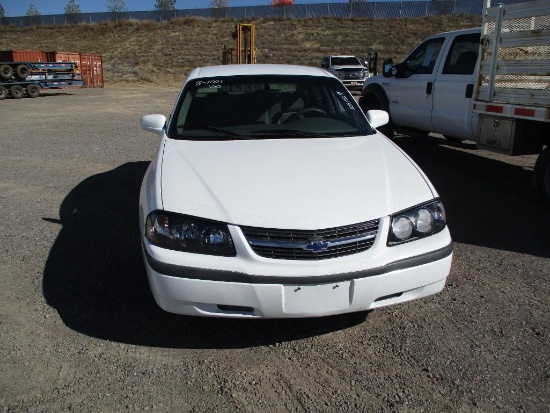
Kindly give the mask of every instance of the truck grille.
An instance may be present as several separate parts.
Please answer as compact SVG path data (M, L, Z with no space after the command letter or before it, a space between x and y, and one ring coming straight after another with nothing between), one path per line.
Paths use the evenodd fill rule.
M376 237L379 225L379 219L352 225L335 228L319 230L292 230L270 229L247 227L240 227L253 251L260 256L267 258L293 260L319 260L340 257L354 254L368 250L372 245Z
M338 72L338 77L342 79L351 80L358 80L363 79L364 75L363 70L359 69L347 69L343 68L345 69L339 69Z

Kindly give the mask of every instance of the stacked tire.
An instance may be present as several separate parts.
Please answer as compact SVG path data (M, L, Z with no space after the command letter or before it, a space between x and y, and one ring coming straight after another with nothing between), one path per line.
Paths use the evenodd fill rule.
M15 99L21 99L25 94L29 97L34 98L38 97L40 93L39 87L34 83L30 83L25 85L18 84L14 84L10 86L6 84L4 86L0 85L0 100L6 99L9 95ZM24 64L19 64L14 67L8 64L2 64L0 67L0 81L6 81L6 82L15 80L19 82L24 82L30 74L30 70L28 66Z

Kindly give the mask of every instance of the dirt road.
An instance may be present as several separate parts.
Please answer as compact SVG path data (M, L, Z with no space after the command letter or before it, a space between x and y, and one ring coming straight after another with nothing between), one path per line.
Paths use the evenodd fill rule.
M438 296L364 314L309 320L242 321L184 317L161 312L150 293L142 263L137 230L137 197L141 179L158 143L158 137L139 129L139 116L149 113L169 113L177 90L143 89L102 89L68 90L31 99L0 101L1 210L0 249L0 409L5 412L96 412L100 411L225 412L547 412L550 401L549 293L550 289L550 211L541 205L531 185L532 156L512 158L461 147L433 137L419 138L399 137L395 140L421 165L436 186L445 204L455 245L454 263L447 287Z

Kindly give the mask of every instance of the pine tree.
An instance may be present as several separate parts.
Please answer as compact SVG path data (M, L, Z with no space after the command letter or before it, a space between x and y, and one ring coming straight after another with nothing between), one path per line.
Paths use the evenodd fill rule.
M67 15L74 14L81 14L80 7L75 1L76 0L69 0L69 1L65 7L65 14L69 14Z
M211 0L209 6L211 8L225 8L229 7L229 0Z
M115 13L120 13L125 12L127 11L126 2L123 0L107 0L106 7L108 12Z
M160 11L175 10L176 4L176 0L156 0L155 3L155 9Z
M30 4L27 10L26 15L27 16L33 17L36 16L40 16L41 14L38 10L36 6L34 4Z

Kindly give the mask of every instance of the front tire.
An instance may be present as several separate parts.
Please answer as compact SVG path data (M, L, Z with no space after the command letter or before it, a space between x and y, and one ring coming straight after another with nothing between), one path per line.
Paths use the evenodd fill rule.
M534 170L534 177L535 185L538 191L544 202L550 205L550 146L546 146L546 147L537 159Z
M369 93L363 96L360 100L362 110L365 114L369 110L383 110L389 113L389 108L382 104L382 100L380 96L374 91L370 91ZM394 125L391 120L391 114L389 123L376 129L390 139L393 139L395 133L395 129Z

